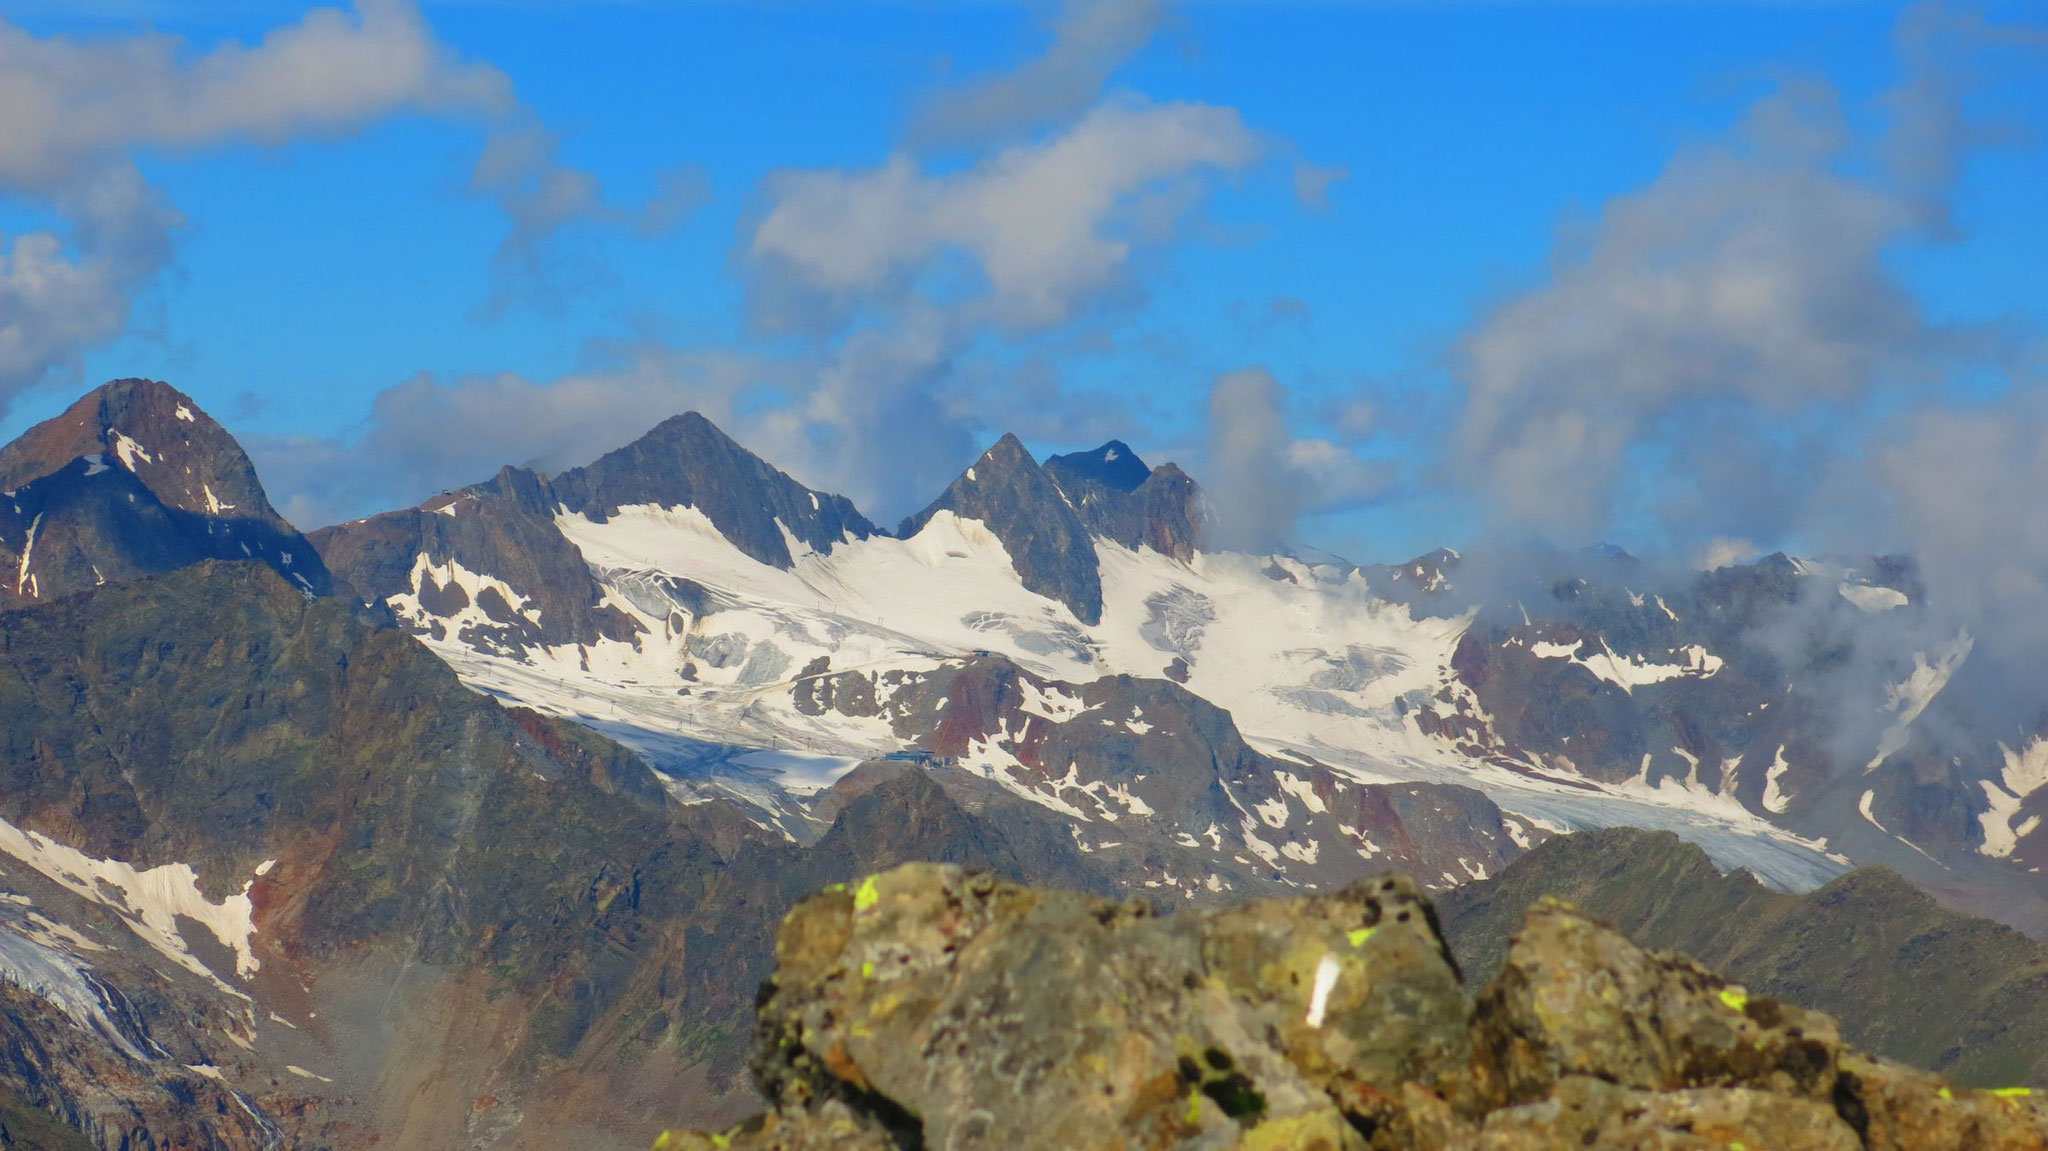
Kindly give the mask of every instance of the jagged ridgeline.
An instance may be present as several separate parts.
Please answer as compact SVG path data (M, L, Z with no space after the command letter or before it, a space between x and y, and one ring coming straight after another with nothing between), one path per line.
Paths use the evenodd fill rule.
M1489 983L1468 995L1427 900L1405 877L1387 876L1329 895L1158 917L1142 906L1019 887L935 865L911 865L817 895L796 908L779 931L776 971L761 1000L754 1071L771 1110L726 1132L665 1132L656 1151L965 1147L1297 1149L1301 1151L1513 1151L1517 1149L1770 1148L1774 1151L1925 1151L2048 1147L2048 1108L2025 1089L1974 1090L1855 1051L1827 1016L1771 1000L1679 956L1646 953L1601 922L1552 899L1528 910Z
M1779 557L1654 588L1625 555L1523 588L1512 615L1459 599L1456 553L1363 569L1326 556L1205 551L1198 488L1172 464L1148 465L1123 442L1039 461L1007 436L893 534L687 413L591 464L552 477L518 467L406 509L301 535L274 512L241 448L187 396L154 381L118 381L0 452L0 999L0 1127L19 1146L48 1118L93 1147L643 1148L664 1123L727 1125L772 1099L785 1141L867 1130L902 1146L934 1120L885 1075L837 1088L849 1048L781 1032L822 1064L746 1064L783 914L806 896L914 860L986 874L940 885L998 925L1043 906L1058 930L998 931L977 1003L1033 1029L1075 989L1038 986L1034 969L1179 987L1133 1035L1194 1010L1200 1041L1117 1101L1178 1118L1175 1139L1394 1138L1437 1112L1391 1080L1331 1070L1359 1053L1261 1053L1257 1014L1308 1012L1327 979L1325 1039L1368 1025L1346 1000L1358 972L1273 942L1297 929L1295 905L1246 901L1332 891L1393 868L1415 876L1379 909L1396 924L1437 896L1472 988L1500 966L1524 906L1563 894L1653 946L1687 949L1763 996L1833 1012L1856 1047L1946 1074L1956 1088L2042 1085L2044 963L2024 936L1949 912L1867 859L1894 865L1943 901L2038 927L2044 743L1952 747L1916 735L1967 646L1908 660L1877 762L1830 763L1826 715L1803 695L1819 673L1750 642L1755 623L1795 610L1827 624L1918 610L1910 566L1827 567ZM1483 1140L1502 1109L1581 1099L1585 1083L1482 1104L1439 1083L1497 1046L1456 989L1388 1003L1389 1027L1418 1012L1467 1035L1462 1046L1393 1059L1449 1109L1441 1130ZM1027 1085L1100 1072L1074 1038L1034 1037L1084 1061L1079 1068L962 1031L932 1036L935 1076L999 1075ZM1388 928L1355 955L1440 973L1442 945ZM859 980L918 967L922 937L858 960ZM1648 834L1557 835L1604 822L1679 828L1706 853ZM821 1028L817 1002L778 975L784 1004ZM993 1139L968 1115L947 1138Z

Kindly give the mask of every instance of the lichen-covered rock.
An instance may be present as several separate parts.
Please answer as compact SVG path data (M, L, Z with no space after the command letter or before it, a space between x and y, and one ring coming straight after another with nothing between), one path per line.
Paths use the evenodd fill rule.
M772 1111L722 1133L667 1131L657 1138L653 1151L898 1151L900 1145L887 1128L873 1118L834 1100L812 1110Z
M1926 1073L1849 1053L1840 1063L1845 1119L1857 1129L1869 1151L1913 1151L1920 1148L1952 1147L1986 1151L2040 1151L2048 1146L2048 1099L2023 1087L1990 1092L1955 1089Z
M1748 994L1680 956L1647 954L1601 923L1555 903L1531 909L1497 978L1473 1001L1466 997L1429 905L1408 879L1388 875L1330 894L1158 917L1148 906L1017 886L945 865L911 864L811 898L789 914L778 937L776 973L762 995L754 1072L772 1111L724 1134L665 1133L659 1150L866 1148L1304 1149L1308 1151L1536 1151L1540 1148L1820 1151L2048 1150L2048 1113L2024 1093L1954 1090L1932 1075L1866 1059L1843 1047L1832 1019Z
M762 1011L763 1037L757 1070L765 1090L788 1109L824 1100L888 1099L935 1146L1255 1147L1358 1148L1366 1142L1344 1108L1361 1111L1406 1079L1439 1076L1466 1063L1466 1000L1418 895L1404 879L1304 901L1254 903L1216 915L1153 916L1143 904L1115 904L1068 893L1032 891L937 865L910 865L812 900L791 913L778 940L778 969Z
M1748 1087L1813 1099L1831 1098L1841 1044L1832 1019L1748 994L1682 956L1646 954L1615 931L1558 903L1531 908L1499 974L1482 995L1474 1020L1476 1088L1488 1106L1517 1104L1544 1097L1564 1075L1592 1076L1629 1088L1657 1091L1710 1087Z
M1587 1076L1568 1076L1558 1081L1551 1096L1487 1114L1480 1134L1453 1145L1481 1151L1544 1151L1551 1148L1714 1150L1749 1148L1774 1151L1860 1151L1863 1144L1827 1103L1744 1088L1654 1092L1630 1089Z
M1471 1056L1465 1024L1470 1006L1428 903L1406 877L1386 876L1332 896L1252 902L1202 918L1203 958L1211 980L1229 991L1234 1010L1250 1019L1299 1071L1332 1096L1367 1130L1386 1122L1399 1110L1398 1098L1403 1082L1431 1083L1465 1066Z

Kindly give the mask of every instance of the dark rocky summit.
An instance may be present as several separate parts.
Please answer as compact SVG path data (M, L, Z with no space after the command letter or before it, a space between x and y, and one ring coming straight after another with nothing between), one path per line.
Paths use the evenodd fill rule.
M812 491L741 446L699 413L690 412L668 419L631 444L556 477L551 487L552 496L569 510L603 522L625 506L696 507L742 552L761 562L786 570L795 562L781 529L813 550L823 552L849 539L863 539L875 533L875 528L846 498Z
M505 467L491 480L441 494L418 506L319 529L310 536L328 565L366 600L394 603L406 627L436 640L451 638L490 655L518 654L532 648L589 645L604 639L632 642L642 626L626 613L604 603L605 593L584 557L554 522L558 514L573 513L603 523L630 506L694 507L738 550L760 562L787 569L795 565L790 543L822 552L878 531L845 497L811 490L754 455L694 411L671 418L630 444L551 480L527 468Z
M240 444L188 397L157 380L129 379L108 383L0 449L0 604L45 600L210 559L258 559L309 594L327 594L330 578L318 552L271 506Z
M1184 561L1193 557L1202 521L1201 492L1195 481L1170 462L1152 469L1124 443L1114 440L1093 451L1051 456L1044 464L1045 473L1057 484L1089 532L1134 550L1142 546Z
M1084 625L1100 623L1103 599L1098 562L1089 532L1060 487L1014 435L1005 435L923 510L903 521L897 534L906 538L917 533L941 510L981 522L1002 542L1024 588L1065 604Z
M1362 882L1335 894L1157 917L1142 906L1017 886L951 867L913 864L816 895L785 918L760 1006L753 1072L772 1108L725 1133L665 1132L657 1150L946 1147L1405 1149L1493 1151L1566 1147L1844 1151L2048 1147L2048 1109L2023 1089L1978 1091L1858 1053L1843 1043L1831 1018L1757 996L1678 955L1647 953L1601 922L1554 900L1529 909L1498 973L1475 997L1467 994L1425 897L1398 875Z

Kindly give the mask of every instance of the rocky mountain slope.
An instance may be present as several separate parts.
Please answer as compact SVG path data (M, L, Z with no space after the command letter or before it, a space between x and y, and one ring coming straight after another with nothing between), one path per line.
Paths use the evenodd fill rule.
M669 1131L658 1150L969 1147L1365 1149L1723 1148L1830 1151L2048 1147L2048 1109L2023 1090L1976 1091L1863 1055L1841 1042L1834 1021L1733 985L1681 956L1647 954L1595 919L1554 902L1529 909L1499 971L1475 997L1467 994L1426 899L1405 879L1391 875L1321 896L1158 918L1137 907L1007 884L938 865L909 865L806 900L779 930L775 974L761 1001L754 1072L774 1109L725 1133Z
M1128 868L1074 840L1067 821L1005 789L956 772L957 798L918 765L881 760L844 776L816 803L829 828L807 848L761 830L729 800L681 800L634 755L574 725L503 707L463 687L441 661L381 617L331 597L309 599L260 565L211 562L0 614L0 971L0 1026L11 1035L0 1083L110 1149L144 1133L164 1146L640 1147L654 1123L681 1108L711 1118L749 1105L749 1086L734 1076L754 986L767 972L774 924L801 893L908 859L939 859L1112 895L1143 889Z
M0 1079L112 1149L142 1130L161 1145L445 1147L449 1145L641 1147L652 1108L743 1106L746 1086L731 1079L731 1055L779 913L801 892L909 852L1021 872L1014 835L966 812L920 778L880 782L842 806L835 828L807 853L763 832L723 801L679 805L632 754L574 726L500 706L470 691L412 638L331 598L307 599L259 564L207 564L0 615L0 964L10 985L0 1024L15 1029ZM1077 850L1034 843L1029 864L1070 880L1091 874Z
M1888 1058L1941 1072L1956 1082L1981 1087L2023 1085L2048 1089L2048 947L1996 923L1950 912L1885 868L1858 869L1804 896L1772 892L1744 873L1722 876L1701 851L1665 833L1612 829L1552 839L1492 877L1438 897L1446 937L1465 966L1482 977L1499 966L1524 907L1546 896L1561 898L1611 923L1643 947L1685 952L1755 992L1834 1015L1849 1042Z

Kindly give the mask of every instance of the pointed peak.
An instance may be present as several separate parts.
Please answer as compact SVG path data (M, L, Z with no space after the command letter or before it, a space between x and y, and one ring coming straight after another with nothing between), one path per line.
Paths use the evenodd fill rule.
M729 445L748 455L752 455L713 421L696 410L689 410L664 419L636 440L635 444L708 444Z
M697 410L691 409L669 417L656 426L650 433L671 429L707 430L721 435L725 434L714 422Z
M159 380L130 378L111 381L85 394L60 414L37 425L0 450L0 490L63 470L75 459L90 457L133 473L168 506L191 513L242 519L275 519L275 515L255 476L252 465L236 439L185 393Z
M1012 477L1041 476L1043 471L1036 459L1013 433L1005 433L960 473L947 488L948 493L962 493L994 483L1004 487L1014 482Z
M845 497L811 489L772 465L695 410L670 417L639 438L585 466L564 471L545 486L554 500L601 523L628 506L691 507L703 513L731 543L754 559L786 570L796 562L784 537L785 531L818 552L874 534L875 528Z
M88 392L62 413L39 424L0 449L0 491L36 486L40 494L33 516L42 524L38 537L53 546L38 550L34 562L39 597L179 567L208 558L259 559L307 593L324 594L330 587L327 571L309 543L273 509L248 457L234 437L181 391L154 379L120 379Z
M983 453L980 460L997 464L1015 464L1028 463L1034 468L1038 465L1027 448L1015 434L1006 432L1000 439Z
M925 509L903 520L896 533L901 539L915 536L942 510L983 523L1003 544L1024 588L1066 604L1078 620L1091 625L1101 620L1101 586L1093 544L1067 495L1014 434L1006 434L973 462Z
M1152 469L1123 441L1113 439L1093 450L1052 456L1046 462L1046 468L1067 487L1075 480L1089 480L1118 491L1131 492L1141 486L1152 474Z

